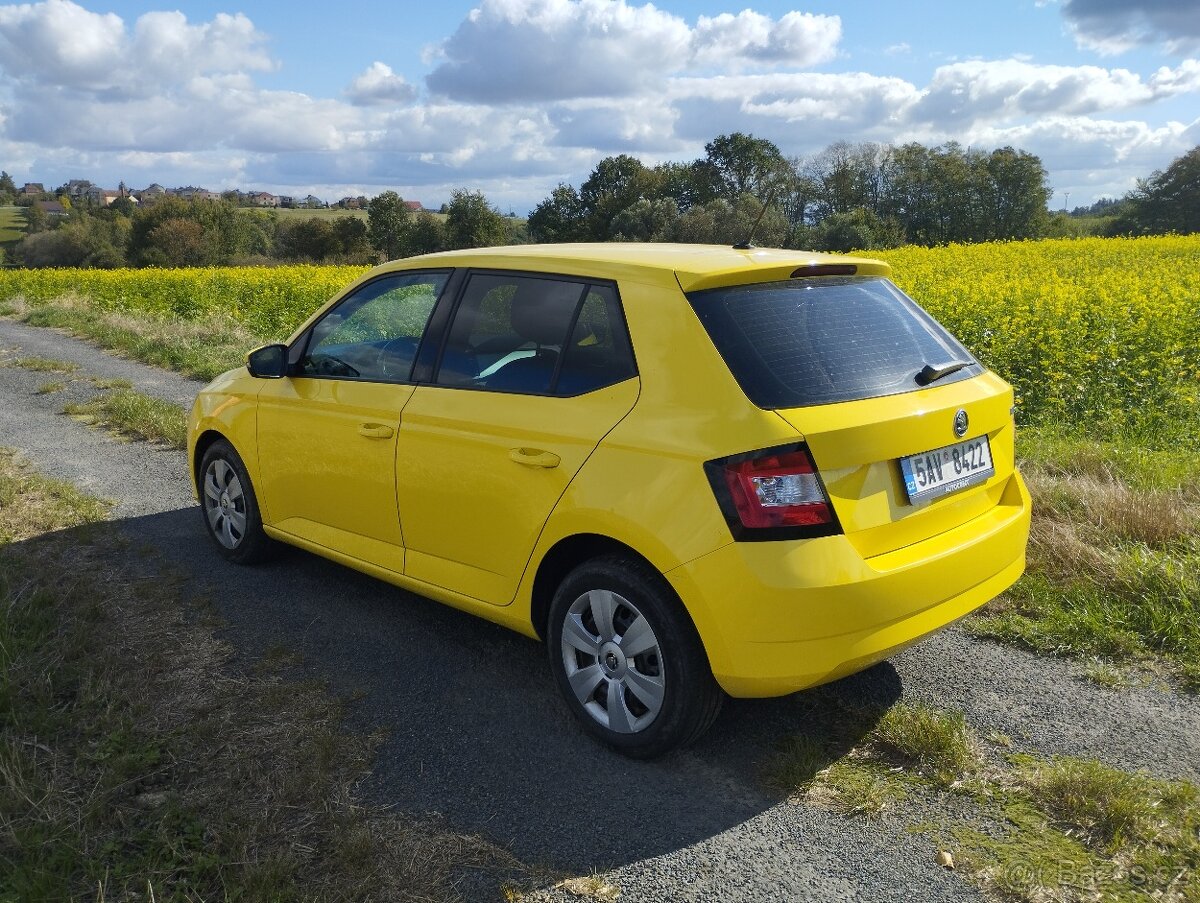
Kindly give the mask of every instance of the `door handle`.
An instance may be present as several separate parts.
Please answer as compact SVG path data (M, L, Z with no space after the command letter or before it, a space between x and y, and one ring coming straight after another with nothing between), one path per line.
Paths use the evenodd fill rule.
M358 432L361 436L373 439L386 439L394 436L394 429L390 425L375 423L363 423L359 425Z
M551 452L538 449L522 448L510 449L509 456L512 461L522 465L549 468L557 467L561 460L559 456Z

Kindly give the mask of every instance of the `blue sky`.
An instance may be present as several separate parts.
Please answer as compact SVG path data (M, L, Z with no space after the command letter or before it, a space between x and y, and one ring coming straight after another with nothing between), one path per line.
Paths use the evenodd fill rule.
M330 198L390 189L434 206L457 187L480 188L502 209L526 212L562 180L578 184L603 155L628 152L649 161L694 159L715 135L741 130L772 139L787 155L810 156L834 141L960 143L984 149L1009 144L1040 154L1049 172L1056 207L1124 193L1136 180L1200 143L1200 1L1186 0L1015 0L1011 2L839 3L711 2L639 4L633 0L511 0L383 4L346 0L333 5L44 1L0 7L0 165L17 179L59 184L73 177L111 184L258 188Z

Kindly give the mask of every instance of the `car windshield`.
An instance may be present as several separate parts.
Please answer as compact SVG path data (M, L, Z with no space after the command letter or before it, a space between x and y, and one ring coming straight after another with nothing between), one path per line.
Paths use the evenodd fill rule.
M782 282L735 286L692 293L688 298L711 338L746 395L760 408L771 409L819 405L919 390L932 372L941 385L982 373L982 366L939 324L887 279L876 277L805 277Z

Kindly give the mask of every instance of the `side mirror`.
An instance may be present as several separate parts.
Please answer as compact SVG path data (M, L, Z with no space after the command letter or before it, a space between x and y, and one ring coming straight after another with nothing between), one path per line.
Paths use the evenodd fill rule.
M280 344L271 344L254 349L247 355L247 367L251 375L258 378L277 379L287 375L288 363L288 349L286 345Z

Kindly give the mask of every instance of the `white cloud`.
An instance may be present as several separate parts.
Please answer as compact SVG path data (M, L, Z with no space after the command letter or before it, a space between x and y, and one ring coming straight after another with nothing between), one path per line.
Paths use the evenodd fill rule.
M416 89L401 76L394 73L390 66L376 60L365 71L355 78L345 92L347 97L352 103L362 105L406 103L416 96Z
M791 12L776 20L752 11L700 18L695 26L652 5L634 6L623 0L482 0L440 49L442 61L426 79L431 91L453 99L507 103L587 97L625 97L652 92L655 80L690 69L787 65L802 69L833 59L842 33L839 17Z
M735 15L724 13L712 18L701 16L691 34L691 51L693 64L721 66L740 63L786 64L798 68L807 68L834 59L841 36L841 21L839 17L796 12L788 12L777 21L748 9Z
M0 151L17 177L52 182L81 177L111 182L256 186L296 194L370 194L391 186L431 204L446 198L450 187L482 187L496 202L528 209L562 179L579 183L602 155L630 152L648 161L691 159L716 135L742 130L774 141L789 155L813 154L834 141L957 141L987 148L1010 143L1043 155L1055 183L1114 185L1163 166L1200 138L1200 124L1150 122L1152 104L1200 94L1200 59L1139 73L1125 68L1041 65L1027 59L957 61L939 66L927 84L863 71L805 71L837 57L843 28L839 17L790 12L775 18L749 10L698 17L694 22L629 0L482 0L430 59L427 97L384 61L371 62L339 95L322 97L261 87L260 73L276 68L263 34L240 13L194 23L178 12L151 12L131 21L90 11L70 0L0 7ZM1139 117L1123 122L1120 114L1135 108Z
M959 62L937 68L930 84L912 111L912 119L946 126L1014 117L1095 113L1137 106L1200 87L1200 65L1189 59L1177 69L1161 68L1148 82L1129 70L1086 66L1071 67L1034 64L1015 59Z
M166 85L209 74L268 70L274 65L263 46L265 38L244 15L218 14L211 22L192 26L180 12L149 12L137 20L131 33L118 15L94 13L68 0L48 0L38 3L0 7L0 66L10 78L22 83L78 90L92 95L143 96L161 91Z
M1179 54L1200 51L1200 5L1194 0L1139 0L1135 3L1124 0L1064 0L1062 11L1078 45L1105 54L1119 54L1139 46L1160 44L1169 52Z

